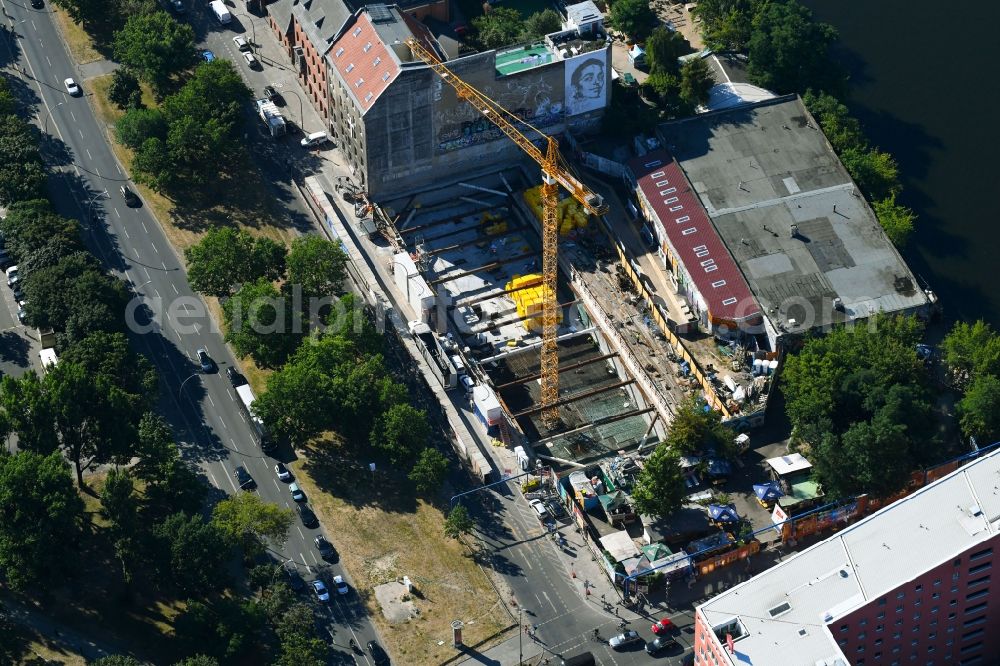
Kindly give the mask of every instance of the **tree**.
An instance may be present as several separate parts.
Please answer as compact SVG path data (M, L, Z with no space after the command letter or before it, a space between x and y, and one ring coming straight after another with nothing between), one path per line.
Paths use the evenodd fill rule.
M171 159L164 139L159 137L150 137L144 141L136 151L132 161L133 173L137 182L147 185L157 190L162 191L172 186L177 180L172 171Z
M173 665L176 666L219 666L218 660L212 657L200 654L182 660Z
M658 22L655 14L650 7L648 0L616 0L612 5L608 18L608 22L611 26L636 40L640 41L648 37Z
M147 513L156 520L176 512L197 513L202 505L206 489L205 485L181 458L169 427L161 416L149 412L141 418L137 429L138 449L136 453L138 459L132 469L136 478L144 482Z
M695 58L686 62L681 68L679 96L687 106L693 109L700 105L704 105L708 102L710 89L715 85L714 76L706 61L701 58Z
M895 246L902 248L906 245L914 229L914 224L916 216L912 210L905 206L896 203L896 194L894 193L887 198L873 203L873 207L879 222L889 239Z
M133 657L126 655L108 655L110 656L103 657L91 662L91 666L146 666L145 663Z
M849 148L841 152L840 157L845 167L857 184L870 200L882 200L894 197L900 188L898 176L898 165L891 155L875 148L868 149L854 148Z
M983 446L1000 440L1000 378L989 374L975 376L957 407L962 431L967 438L974 438Z
M194 600L188 600L184 611L176 617L174 624L175 634L180 644L186 651L202 653L208 651L210 655L228 663L245 663L247 654L255 647L257 638L262 632L265 617L254 602L243 602L233 599L222 599L210 605Z
M848 108L835 97L827 93L821 91L817 93L810 89L803 95L803 102L822 128L825 135L838 154L850 148L863 150L867 148L867 141L863 133L859 122L849 114Z
M430 428L424 411L415 408L408 404L397 404L392 406L382 415L376 419L370 435L370 445L380 451L395 465L403 465L412 464L419 454L426 447L430 434Z
M746 51L753 29L753 19L766 0L701 0L693 11L694 16L700 20L702 34L707 46L718 52L734 51L741 52Z
M252 100L252 92L246 85L240 73L230 60L217 59L210 62L202 62L195 69L192 75L178 91L165 99L163 105L164 113L170 124L186 118L204 121L213 121L230 138L237 138L244 122L243 110Z
M60 244L66 255L83 250L79 220L58 216L53 210L49 201L39 199L19 202L10 206L5 218L0 219L0 228L3 232L5 248L17 263L24 263L37 251L53 244ZM25 270L25 274L32 272Z
M141 92L138 79L132 71L125 67L119 67L114 71L111 83L108 89L108 96L109 100L121 109L135 108L139 105L134 104L137 98L141 102Z
M471 533L474 525L466 508L462 504L458 504L448 513L444 526L445 535L451 538L459 539L464 534Z
M828 55L829 50L838 38L837 31L830 25L812 21L812 12L794 0L766 3L754 17L753 30L748 43L748 73L753 83L779 93L805 92L810 86L830 89L827 84L836 79L835 70Z
M269 368L280 367L294 350L302 336L301 314L294 310L289 298L280 292L265 278L259 278L256 282L246 283L222 305L226 330L225 338L241 356L251 356L257 364Z
M231 544L241 546L246 557L250 558L263 551L263 541L267 539L278 544L284 543L293 518L292 512L264 502L258 495L251 493L240 493L221 501L214 507L212 522L222 533Z
M170 582L182 592L193 595L223 590L228 580L227 572L229 553L224 536L216 525L204 522L200 516L175 513L153 529L156 539L160 577Z
M472 19L472 23L477 32L480 43L487 49L496 49L516 43L524 30L525 26L518 11L510 8L502 7L494 7L485 14Z
M296 603L289 607L281 616L278 620L275 626L275 631L279 638L283 639L296 635L308 635L315 630L315 616L314 612L310 606L304 603Z
M139 529L138 512L139 506L133 480L127 470L111 469L108 474L101 492L101 515L110 525L110 536L116 557L119 561L125 583L132 583L132 568L138 558L139 550L138 527Z
M971 323L957 321L942 343L945 361L953 373L959 376L962 383L972 377L985 374L1000 375L1000 338L990 325L981 320Z
M281 666L324 666L328 663L330 652L329 646L315 635L315 630L312 635L300 634L293 634L281 640L281 655L277 662Z
M0 382L0 406L2 406L2 420L6 430L17 434L19 450L48 455L58 450L59 441L54 424L54 415L47 392L42 385L41 379L32 371L20 377L4 376Z
M2 115L0 119L0 205L9 206L17 202L44 198L47 175L38 148L38 139L33 127L16 115Z
M6 79L0 81L0 115L4 116L16 114L18 109L17 100L10 91L10 87Z
M300 447L332 426L331 411L331 383L325 375L314 367L305 363L291 362L269 376L267 382L267 391L254 401L254 410L263 422L272 436L295 447Z
M670 117L680 117L691 115L695 110L680 97L680 79L675 75L659 69L650 75L642 85L642 88L645 98L653 102Z
M61 571L72 568L76 551L72 545L79 535L83 512L83 505L72 482L68 467L59 453L43 456L26 450L12 455L0 455L0 536L0 567L10 588L18 591L25 590L42 581L51 580Z
M684 475L681 467L680 452L665 443L661 443L647 460L643 469L640 473L632 493L633 502L640 513L656 516L668 516L680 507L685 493Z
M129 17L122 29L114 35L113 50L116 59L129 68L140 78L149 83L158 94L163 95L172 78L181 72L194 66L198 61L198 55L195 49L195 34L191 25L178 22L165 12L158 11L148 14L137 14Z
M132 350L124 333L97 331L75 343L63 351L62 361L79 365L103 392L113 396L113 402L121 409L120 416L137 425L153 405L158 391L158 379L156 371L146 357Z
M300 285L304 297L319 297L330 296L340 291L346 275L347 254L338 245L315 234L309 234L296 238L292 243L287 258L288 282L292 285Z
M649 63L650 73L661 72L674 75L678 74L681 68L678 58L690 52L690 46L681 34L664 26L659 26L651 32L644 46Z
M135 151L140 150L148 139L155 138L162 140L166 138L168 130L168 125L161 109L134 107L128 109L118 120L115 124L115 134L118 141L125 146Z
M283 247L265 237L255 238L246 231L223 227L209 230L199 242L185 250L185 257L188 263L188 277L193 288L208 295L222 297L231 295L236 285L262 278L270 282L282 277L285 269L285 255Z
M426 495L440 490L447 473L448 463L447 458L437 450L432 448L425 448L420 454L408 477L414 484L418 492Z
M720 413L707 407L704 401L697 397L693 397L678 408L664 442L669 447L684 455L692 455L712 449L719 455L729 456L733 455L733 432L722 423Z
M520 38L520 42L532 42L548 34L561 30L562 26L562 17L550 7L540 12L533 13L524 20L523 24L523 28Z

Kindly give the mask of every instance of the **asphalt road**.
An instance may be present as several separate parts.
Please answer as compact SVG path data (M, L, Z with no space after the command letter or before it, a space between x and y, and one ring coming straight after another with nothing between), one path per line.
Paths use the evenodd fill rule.
M15 43L5 34L6 62L26 69L14 93L35 106L38 124L48 135L43 140L44 155L57 173L50 183L54 205L61 214L83 219L87 243L111 271L131 282L138 297L129 313L131 336L138 349L156 365L162 381L162 410L174 427L185 455L198 464L216 490L222 493L238 492L233 476L234 469L241 464L255 477L261 498L290 509L293 503L285 485L277 481L272 468L275 462L261 453L223 370L235 363L199 297L189 287L183 265L146 207L128 208L118 190L122 184L130 185L111 152L105 132L85 98L68 96L62 81L72 75L81 85L84 97L90 94L62 44L47 8L36 11L23 2L1 1L8 22L13 25ZM359 645L378 638L355 593L319 606L343 663L370 663L368 656L353 655L345 648L352 637ZM294 562L306 580L342 574L351 581L338 565L325 564L319 557L312 540L321 530L307 529L296 519L285 545L272 551L277 559ZM196 349L205 348L220 368L217 374L202 374L197 364ZM335 535L329 537L336 547Z

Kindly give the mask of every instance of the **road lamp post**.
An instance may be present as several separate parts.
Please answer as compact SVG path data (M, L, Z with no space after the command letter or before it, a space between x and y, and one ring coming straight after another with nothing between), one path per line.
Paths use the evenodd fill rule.
M181 384L178 391L178 399L181 398L184 386L188 381L195 377L199 375L199 373L193 373L184 380Z
M304 133L309 134L305 131L304 120L304 106L302 98L299 94L291 90L283 89L282 88L281 93L282 94L288 93L294 95L298 99L300 107L300 112L299 125L303 132Z
M231 12L236 15L247 19L251 27L252 33L252 42L255 47L257 44L256 39L255 24L249 14L243 14L233 11L235 12Z
M66 103L62 101L52 106L47 108L47 112L43 119L43 134L47 134L47 124L48 120L51 116L54 109Z
M110 196L107 190L96 193L92 196L88 202L87 209L87 215L89 220L93 221L95 217L93 213L93 205L97 198L103 196L110 198Z

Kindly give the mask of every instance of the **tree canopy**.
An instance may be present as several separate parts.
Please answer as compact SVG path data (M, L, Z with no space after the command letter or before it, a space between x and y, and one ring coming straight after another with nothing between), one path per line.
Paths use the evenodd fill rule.
M265 539L280 545L285 542L294 517L291 511L263 501L257 494L242 492L218 502L214 508L212 522L232 545L241 547L248 558L255 556L263 551Z
M680 463L680 452L666 443L661 443L647 459L632 492L632 498L635 506L641 513L656 516L667 516L679 508L685 493L684 475Z
M671 424L664 442L668 446L683 455L694 455L711 450L718 455L729 457L733 456L733 431L722 424L720 413L707 407L704 401L698 397L692 397L677 409L674 420Z
M294 239L287 256L288 284L300 286L304 297L320 297L333 295L341 290L343 282L347 278L346 268L348 257L340 246L315 234L308 234Z
M146 81L160 94L165 94L174 76L194 66L198 61L198 55L195 49L195 36L193 28L190 24L178 22L163 10L150 13L141 13L130 16L123 27L114 36L113 51L116 59L129 68L140 78Z
M873 202L873 208L878 220L886 235L893 244L900 248L904 247L913 233L916 216L911 209L896 202L896 194L892 193L887 198Z
M651 8L648 0L616 0L612 4L608 19L608 24L639 42L649 36L658 23L657 17Z
M284 274L286 258L284 247L267 237L255 237L244 230L239 230L229 227L210 229L198 242L185 250L185 258L188 263L188 277L192 287L199 292L216 297L230 296L239 285L262 278L269 282L276 280Z
M417 458L427 445L430 433L430 427L427 421L426 413L405 403L391 405L387 411L376 419L370 435L370 442L373 448L383 453L393 465L411 467L416 463Z
M517 43L524 29L524 25L520 14L517 10L505 7L493 7L490 11L471 20L477 32L480 43L487 49L494 49Z
M230 550L227 546L224 535L215 524L204 522L200 516L176 512L154 528L158 568L161 578L186 594L196 594L223 589L228 580L227 568Z
M58 452L45 456L28 451L22 451L12 455L0 454L0 567L9 586L15 590L24 590L39 582L51 579L56 573L71 567L77 551L72 546L80 533L83 505L73 484L67 465Z
M830 25L813 21L812 12L793 0L764 3L753 19L753 30L746 49L749 57L748 73L753 83L779 93L805 92L810 86L817 87L831 80L831 72L835 70L829 57L829 50L838 38L836 30Z
M301 313L296 310L288 296L280 292L264 277L254 282L246 283L222 305L226 330L225 338L240 355L252 357L257 364L269 368L280 367L296 347L302 335Z
M0 205L8 206L19 201L35 200L44 196L47 177L44 165L39 151L36 130L24 120L14 114L1 114L0 119Z
M942 342L945 362L957 377L959 386L967 383L971 378L987 374L1000 375L1000 338L990 325L981 320L971 323L958 321Z
M678 59L690 52L690 46L679 32L671 30L664 26L659 26L651 32L644 47L649 64L650 73L664 72L676 75L680 70L681 65Z
M418 492L427 495L439 491L445 479L448 468L448 460L442 453L435 449L429 447L421 451L416 462L408 475Z

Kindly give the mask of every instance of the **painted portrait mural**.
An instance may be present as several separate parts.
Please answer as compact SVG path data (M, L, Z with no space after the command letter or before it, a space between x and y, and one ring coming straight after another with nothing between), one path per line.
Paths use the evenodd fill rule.
M608 51L596 51L577 56L565 62L565 106L567 117L601 109L607 105L609 68L606 60Z

